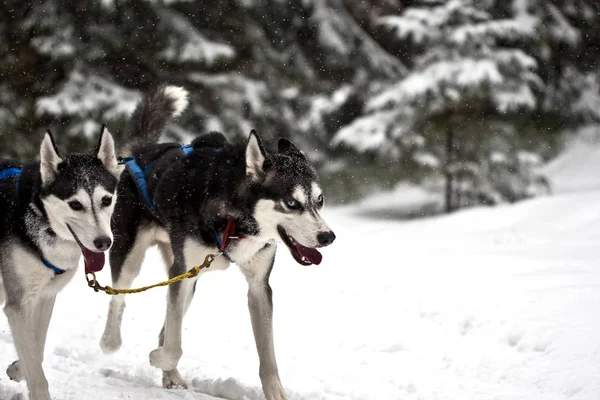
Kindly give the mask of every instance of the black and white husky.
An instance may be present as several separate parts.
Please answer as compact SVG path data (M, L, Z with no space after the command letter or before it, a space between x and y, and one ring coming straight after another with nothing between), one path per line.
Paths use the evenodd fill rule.
M4 310L8 320L19 359L9 366L7 373L12 380L26 380L31 400L50 400L48 385L42 366L47 331L57 293L72 279L83 253L87 270L98 271L104 266L104 252L110 248L113 238L110 227L119 177L122 170L118 164L112 136L103 128L97 149L91 154L72 154L62 157L57 150L51 133L47 132L41 144L40 162L22 165L8 161L0 161L0 278L0 304L6 302Z
M230 144L221 133L212 133L199 136L187 147L171 143L156 144L164 125L172 115L181 112L186 100L186 91L164 88L147 97L134 112L128 134L135 163L131 174L124 173L119 185L119 194L113 220L114 244L109 254L114 288L129 288L139 272L146 251L150 246L157 245L171 277L181 274L220 249L225 253L216 259L208 271L227 268L233 261L239 266L249 285L248 302L260 364L259 373L266 400L280 400L286 398L278 373L272 334L272 293L269 281L278 241L283 241L298 262L305 265L321 263L321 255L316 248L329 245L336 237L319 214L323 204L323 196L316 172L302 152L288 140L280 138L277 151L266 151L256 133L252 132L244 144ZM176 368L182 354L182 320L194 295L195 279L189 279L169 286L166 317L157 348L150 353L150 364L163 370L163 386L169 388L186 385ZM125 303L121 295L111 298L105 331L101 340L101 348L107 353L115 351L122 345L120 329Z

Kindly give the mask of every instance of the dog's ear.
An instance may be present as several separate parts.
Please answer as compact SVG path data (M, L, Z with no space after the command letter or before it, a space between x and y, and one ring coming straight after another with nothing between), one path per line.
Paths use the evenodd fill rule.
M43 186L53 181L56 177L58 173L58 165L63 161L60 156L55 144L51 131L47 130L42 141L40 149L40 171Z
M251 175L255 177L259 177L263 174L264 170L264 166L266 158L266 153L261 143L261 141L256 131L253 129L250 133L248 139L246 147L245 155L246 167L246 174Z
M302 151L294 144L290 141L289 140L284 138L280 138L278 142L278 151L279 153L286 154L290 156L298 157L304 159L306 158Z
M119 177L122 171L122 169L118 162L116 157L115 146L114 141L112 136L108 130L105 125L102 125L101 130L99 141L96 153L96 157L102 162L106 169L116 176Z

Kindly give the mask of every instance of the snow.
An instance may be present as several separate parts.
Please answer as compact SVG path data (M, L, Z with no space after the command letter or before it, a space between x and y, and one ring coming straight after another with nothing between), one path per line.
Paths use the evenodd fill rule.
M532 89L528 86L520 86L517 88L505 91L503 90L499 90L494 94L493 99L498 111L502 113L505 113L509 111L515 111L520 108L533 109L536 105L537 101Z
M93 138L99 136L101 129L102 125L97 123L94 119L86 119L81 122L74 124L68 131L69 136L76 136L82 133L85 137L89 138Z
M72 116L85 117L102 111L102 118L106 121L129 115L133 112L140 98L139 92L122 87L96 75L90 75L75 69L58 93L52 95L41 97L37 100L37 115L66 116Z
M536 65L535 60L520 50L504 51L497 50L493 53L493 57L480 59L467 58L456 60L445 60L436 62L410 74L404 79L370 99L367 103L366 109L371 111L384 109L391 106L404 107L416 102L423 102L432 97L438 98L445 96L454 100L459 100L462 95L466 97L473 93L477 93L482 86L493 88L490 95L500 112L504 112L522 107L530 109L536 106L536 99L529 85L540 83L539 79L535 74L524 72L523 77L527 79L523 82L516 82L501 72L507 65L521 69L533 69Z
M495 19L484 10L492 5L465 0L451 0L446 2L431 1L404 8L401 15L389 15L375 20L389 31L389 35L406 46L418 49L411 59L410 72L373 94L368 93L363 115L340 129L334 137L334 144L342 142L359 151L372 150L382 147L382 153L389 153L388 148L400 149L404 147L393 140L414 132L421 132L432 118L455 113L464 113L466 109L481 107L484 114L487 107L492 106L497 114L515 113L534 110L538 107L539 95L546 85L537 72L540 67L536 58L515 44L534 42L539 39L543 18L531 13L538 10L527 1L515 0L513 4L514 15L508 14L505 18ZM589 91L582 84L579 93L588 94L579 108L584 109L587 115L593 116L593 107L586 107L597 97L593 85ZM565 29L557 14L554 23Z
M598 76L596 72L585 74L581 74L569 67L565 73L565 80L576 83L574 85L580 93L579 97L572 106L575 111L583 115L587 120L596 121L600 121L600 76Z
M401 399L414 400L499 399L530 400L597 399L600 395L600 324L597 313L600 306L600 207L600 190L528 200L511 206L473 209L447 216L407 222L372 220L351 215L348 209L331 209L324 215L339 237L331 247L323 250L325 260L320 266L304 267L297 265L286 250L279 252L273 274L275 339L281 377L292 399ZM113 399L212 399L204 392L230 399L260 399L258 363L246 305L246 284L235 266L226 271L207 274L200 279L196 295L184 324L184 352L180 367L182 374L192 382L190 390L165 390L160 387L160 373L148 365L148 353L155 347L164 312L164 289L129 297L123 325L124 343L121 351L111 356L102 355L98 346L109 298L86 287L82 272L59 296L47 343L45 367L53 398L64 400ZM142 285L165 277L157 252L151 249L136 285ZM0 316L0 365L8 365L16 357L6 319ZM7 399L24 391L24 385L11 382L2 374L0 381L0 398ZM102 283L109 283L109 270L99 274Z
M565 149L561 154L540 169L541 173L548 177L554 193L565 193L586 191L591 189L600 190L600 176L598 172L600 169L600 128L596 125L591 125L580 128L577 132L572 134L572 139L566 144Z
M304 0L302 5L312 7L311 21L316 28L317 39L322 46L330 51L325 56L334 59L334 55L357 60L357 64L364 63L379 75L394 79L404 72L405 68L398 59L390 54L358 24L350 13L342 0L329 0L325 3L321 0Z
M237 73L213 74L210 75L202 73L192 73L188 75L188 79L193 82L207 85L213 87L218 88L219 92L217 99L230 107L234 105L240 109L247 107L254 113L260 113L266 106L267 85L263 82L257 80L249 79Z
M160 13L163 18L167 19L172 27L179 37L178 40L172 40L173 43L160 53L159 57L168 61L187 62L204 62L207 66L211 66L220 61L225 61L233 59L236 54L234 48L228 45L211 41L199 32L196 29L185 17L174 11L166 9L162 9ZM183 37L183 45L179 44Z
M305 117L300 120L299 127L301 131L308 131L312 130L317 132L321 132L325 131L324 125L327 116L342 106L352 94L353 88L349 85L342 85L332 93L327 95L323 94L316 95L312 97L309 103L309 109L307 112ZM289 96L295 92L295 91L288 89L282 94L285 98L294 98Z
M428 152L424 151L418 151L414 154L413 158L415 161L424 166L428 166L432 168L435 168L440 166L441 165L441 161L434 155Z
M351 123L345 126L336 133L332 141L332 145L336 146L345 143L354 148L359 152L370 151L379 151L386 153L390 151L390 143L396 138L402 136L403 130L403 126L399 121L401 113L396 110L390 111L382 111L358 118ZM388 134L393 124L396 128L394 136Z
M453 18L458 14L474 20L481 20L488 19L489 15L485 12L471 6L468 1L460 0L451 0L440 6L426 8L416 7L406 9L401 16L392 15L383 17L378 19L379 24L391 29L396 38L403 40L409 39L417 44L422 44L426 41L440 38L443 35L442 28L450 23Z
M580 41L580 33L578 29L572 26L566 18L565 18L557 7L549 3L548 7L549 13L553 20L554 24L551 25L551 29L550 31L552 35L558 42L562 41L569 45L574 46Z
M371 217L400 218L404 219L412 217L420 217L431 212L442 210L443 199L439 192L434 192L428 190L423 186L402 182L395 186L392 190L384 191L370 195L356 204L345 207L346 211L354 215L362 215Z
M494 61L487 59L476 59L467 58L459 60L440 61L426 67L420 71L415 71L395 85L369 100L367 104L367 110L374 110L381 109L391 105L401 105L422 99L435 94L448 87L458 87L462 88L479 87L484 84L495 85L504 83L504 78Z
M39 36L32 39L31 43L39 53L54 58L58 58L72 56L75 54L76 50L74 44L72 43L73 27L69 27L53 36L52 35L46 36Z
M344 55L349 55L351 51L347 44L348 43L347 38L344 37L343 30L339 29L340 25L343 25L342 17L333 12L326 6L324 2L316 1L311 4L314 6L313 17L317 22L319 39L323 45L332 50Z
M450 36L450 40L456 44L463 45L474 38L490 38L496 41L497 39L512 40L512 41L535 36L538 20L530 16L524 15L520 15L513 19L503 19L490 21L469 25L463 25L456 28Z

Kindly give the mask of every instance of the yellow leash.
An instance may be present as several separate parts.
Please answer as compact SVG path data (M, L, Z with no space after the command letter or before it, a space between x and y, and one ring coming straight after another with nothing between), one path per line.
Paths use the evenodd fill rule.
M91 287L96 292L102 291L109 295L127 294L140 293L156 287L169 285L182 280L198 276L202 269L209 268L211 264L218 255L223 254L220 252L207 255L201 265L195 266L185 273L174 277L166 281L160 282L159 283L134 289L116 289L109 286L101 286L96 278L95 273L86 273L86 278L89 287Z

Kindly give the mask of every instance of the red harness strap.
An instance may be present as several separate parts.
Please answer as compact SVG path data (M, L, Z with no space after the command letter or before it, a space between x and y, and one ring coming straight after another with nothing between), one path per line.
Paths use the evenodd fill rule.
M224 253L231 241L231 239L236 239L240 240L245 237L241 235L235 235L235 223L234 219L230 217L228 221L224 231L222 240L220 242L219 247L219 251Z

